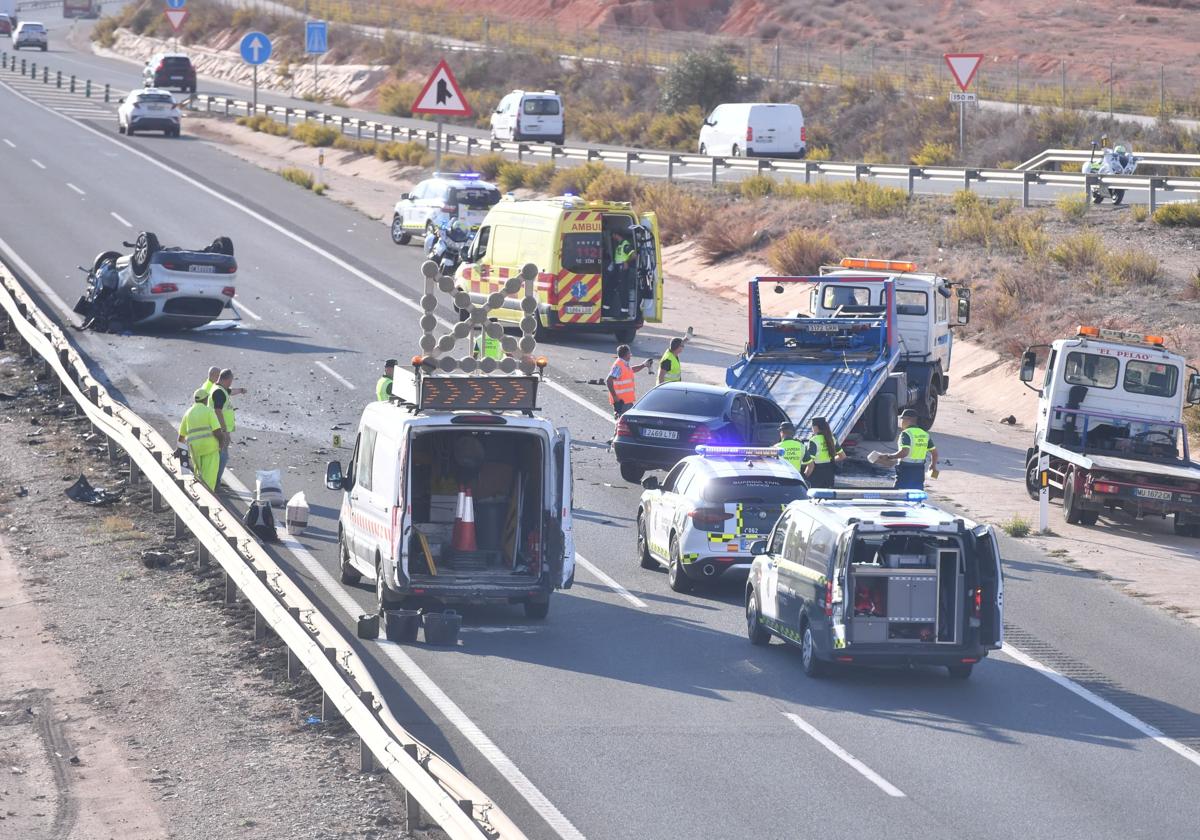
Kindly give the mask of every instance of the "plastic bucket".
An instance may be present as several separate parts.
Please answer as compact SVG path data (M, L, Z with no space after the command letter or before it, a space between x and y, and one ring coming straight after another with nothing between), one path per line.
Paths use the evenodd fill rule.
M423 613L422 620L424 631L424 640L426 644L447 646L456 644L462 621L462 616L452 609L439 613Z
M399 609L387 611L385 615L385 628L386 638L390 641L401 643L411 643L416 642L421 621L420 613L416 610Z

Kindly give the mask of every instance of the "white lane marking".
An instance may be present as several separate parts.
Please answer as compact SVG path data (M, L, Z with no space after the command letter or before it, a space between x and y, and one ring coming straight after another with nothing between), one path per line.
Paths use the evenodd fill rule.
M234 302L235 308L239 309L243 311L254 319L259 321L263 320L261 316L257 314L248 307L241 301L235 298Z
M584 836L507 756L411 658L398 644L377 641L378 647L437 708L443 715L509 782L564 840L585 840ZM346 614L355 620L364 610L307 549L282 528L277 528L279 539ZM248 488L227 469L222 477L230 487L241 493L249 493Z
M646 603L632 594L618 582L585 558L576 553L576 562L607 586L612 589L625 600L634 606L643 609L648 608Z
M799 728L836 756L878 787L891 797L904 798L905 794L799 716L793 713L784 713L784 716L790 720Z
M351 390L355 390L356 386L340 375L327 365L319 361L314 362L314 364L323 370L347 388Z
M72 190L81 195L86 195L85 191L72 183L67 182L67 186Z
M269 219L234 199L176 170L134 147L125 144L111 136L71 118L27 96L19 90L10 87L11 92L31 105L60 118L132 155L137 156L153 166L183 181L214 198L240 211L285 237L304 247L416 312L425 313L416 302L293 231ZM611 414L584 399L557 382L547 379L544 383L552 389L607 421L612 422ZM454 324L439 318L442 325L453 329Z
M1200 754L1174 739L1167 737L1160 730L1112 703L1100 697L1091 691L1020 650L1005 643L1001 651L1021 664L1036 671L1087 702L1092 704L1175 753L1194 765L1200 767Z
M132 224L126 220L114 211L110 211L110 215L119 222L128 228L132 228Z
M11 148L16 148L16 146L12 141L7 138L3 138L3 142Z
M42 163L39 160L31 158L31 162L40 169L45 170L47 167Z

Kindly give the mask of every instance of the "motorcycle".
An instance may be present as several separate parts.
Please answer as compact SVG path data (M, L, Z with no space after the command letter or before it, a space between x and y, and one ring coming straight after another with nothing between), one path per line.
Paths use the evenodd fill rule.
M445 276L453 276L458 268L464 261L473 237L472 233L463 225L452 220L448 224L430 231L426 236L424 244L427 257L439 265L440 273Z
M1100 176L1111 175L1132 175L1136 170L1139 159L1130 153L1124 145L1118 145L1112 148L1101 148L1101 157L1099 161L1094 160L1097 144L1093 142L1092 147L1093 157L1083 168L1084 173ZM1110 197L1114 206L1121 205L1125 194L1125 188L1111 188L1098 182L1091 190L1092 202L1098 204Z

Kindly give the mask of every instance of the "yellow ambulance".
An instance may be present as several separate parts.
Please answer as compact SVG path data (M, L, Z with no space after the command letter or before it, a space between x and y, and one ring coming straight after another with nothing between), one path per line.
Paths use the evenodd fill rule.
M456 276L458 289L469 293L473 303L480 304L529 262L538 266L537 293L538 340L544 340L555 334L581 332L610 332L623 344L631 341L644 322L661 323L663 307L662 252L655 213L636 214L628 202L588 201L568 195L557 198L530 200L505 199L493 206L483 221ZM523 316L519 297L510 297L490 315L503 322L519 323Z

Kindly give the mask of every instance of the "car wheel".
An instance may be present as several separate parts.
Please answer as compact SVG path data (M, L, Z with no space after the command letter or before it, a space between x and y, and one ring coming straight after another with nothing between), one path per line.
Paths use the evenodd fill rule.
M394 244L399 245L406 245L411 239L411 234L404 231L402 217L398 214L394 214L390 230L391 238Z
M360 583L362 575L350 563L350 558L348 549L345 544L345 539L343 530L339 528L338 539L339 569L341 583L352 585Z
M620 344L630 344L635 340L637 332L637 327L623 327L615 329L614 334L616 341Z
M142 231L137 237L130 264L135 276L144 276L149 269L151 258L161 249L155 233ZM133 134L132 127L127 133Z
M527 619L534 620L543 620L547 617L550 605L548 599L545 601L528 601L524 602L524 612Z
M761 624L761 612L756 591L751 587L748 592L746 607L746 620L747 636L752 645L763 646L770 644L771 633Z
M673 534L671 537L669 549L668 582L671 589L681 594L690 592L693 588L693 582L683 568L680 549L679 550L678 536Z
M702 143L699 146L699 154L703 156L709 155L706 144Z
M126 126L126 135L131 137L135 135L135 130L131 124Z
M642 569L657 570L659 565L649 550L645 524L643 512L639 511L637 519L637 551L640 565Z
M973 669L973 663L961 663L947 666L946 665L950 678L958 680L966 680L971 676Z
M386 611L400 608L402 603L388 586L384 579L381 559L377 554L375 567L376 571L376 594L378 609L381 614Z
M741 157L742 155L740 147L736 144L734 144L731 149L731 156L736 158L737 157Z
M807 677L820 677L826 672L826 664L819 659L815 651L815 644L810 624L806 620L803 626L801 642L801 666Z
M559 135L554 141L555 145L562 147L565 143L565 135Z
M118 133L122 135L126 134L126 128L124 124L119 121L118 124Z
M640 484L646 469L635 463L620 463L619 466L621 477L626 481L632 484Z

